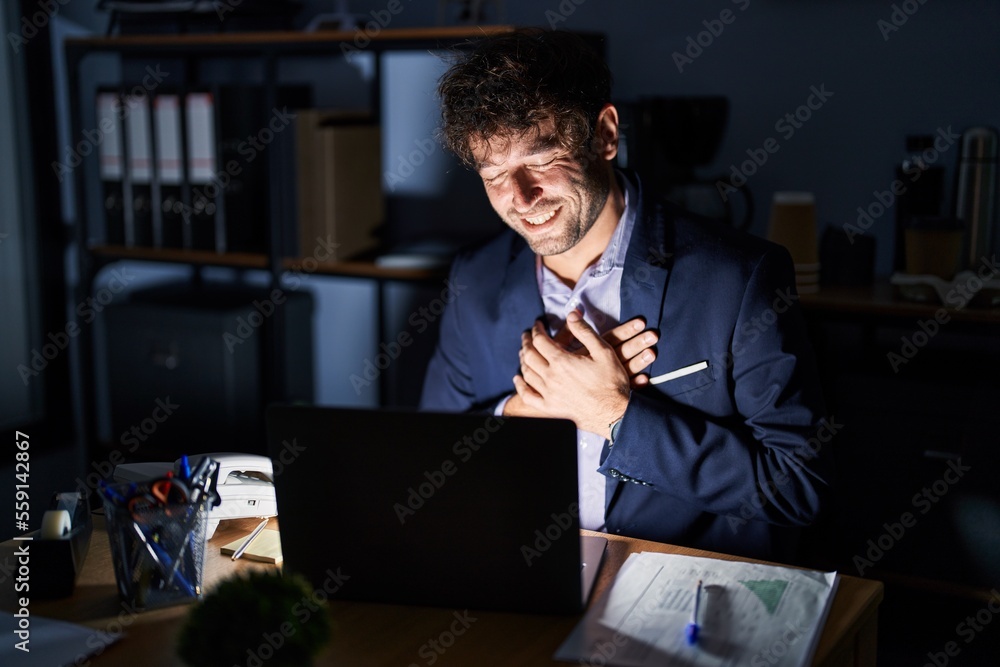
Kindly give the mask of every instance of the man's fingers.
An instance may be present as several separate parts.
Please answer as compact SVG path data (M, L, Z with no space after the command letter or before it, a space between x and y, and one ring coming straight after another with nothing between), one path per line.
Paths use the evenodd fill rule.
M578 311L571 311L567 316L567 326L573 334L575 338L579 340L589 352L591 356L595 358L610 347L586 322Z
M643 318L633 318L633 319L621 324L602 334L602 338L611 345L616 347L633 338L646 327Z
M533 404L542 398L540 394L524 380L522 376L518 375L513 377L513 382L515 390L525 403L529 405Z
M621 358L625 360L630 360L642 356L645 350L650 350L658 341L658 337L656 333L652 331L646 331L622 343L619 349Z
M534 370L529 366L523 365L521 369L521 374L522 380L539 393L545 390L546 383L542 375Z
M575 339L568 327L564 325L556 334L553 340L556 344L565 349L570 348Z
M537 350L533 344L531 336L522 333L522 347L519 353L519 356L522 367L529 366L540 372L544 370L548 365L548 360L541 354Z
M532 327L529 339L530 346L540 354L546 361L550 361L559 354L566 351L552 339L541 322L536 321ZM523 343L522 348L525 348Z
M639 355L632 358L627 362L627 367L630 375L637 375L652 363L655 359L655 352L648 348Z

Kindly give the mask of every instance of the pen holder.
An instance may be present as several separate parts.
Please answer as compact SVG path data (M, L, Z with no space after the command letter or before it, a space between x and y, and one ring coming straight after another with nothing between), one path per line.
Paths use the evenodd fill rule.
M104 496L104 505L114 570L121 599L138 609L158 607L195 600L201 598L205 553L206 530L209 511L208 502L129 506ZM122 498L134 497L137 493L135 484L109 485L111 492Z

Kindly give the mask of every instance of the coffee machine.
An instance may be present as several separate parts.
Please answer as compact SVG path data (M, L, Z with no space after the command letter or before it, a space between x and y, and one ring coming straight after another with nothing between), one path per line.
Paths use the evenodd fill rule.
M646 187L654 189L683 208L708 218L718 220L742 230L749 230L753 220L753 198L745 182L737 188L732 185L727 174L700 175L699 171L713 161L723 138L729 116L729 100L722 96L672 97L641 97L637 102L622 104L622 131L625 139L618 164L637 171Z

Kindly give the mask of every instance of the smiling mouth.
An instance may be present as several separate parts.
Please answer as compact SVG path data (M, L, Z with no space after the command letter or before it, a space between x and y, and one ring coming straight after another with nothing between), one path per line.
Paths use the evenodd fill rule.
M550 220L555 216L559 209L554 209L550 211L533 217L525 217L522 219L530 225L535 226L542 225Z

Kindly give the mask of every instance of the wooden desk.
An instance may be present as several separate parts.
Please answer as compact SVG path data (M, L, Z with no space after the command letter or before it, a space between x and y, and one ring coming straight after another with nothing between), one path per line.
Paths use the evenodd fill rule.
M816 294L800 294L800 302L805 312L830 316L869 318L895 318L912 320L934 318L940 309L944 308L950 320L967 323L991 325L1000 325L1000 308L976 307L972 305L958 310L952 305L933 302L920 302L904 300L897 295L894 286L884 280L865 287L824 286Z
M568 664L552 661L551 656L580 618L469 611L462 636L449 635L457 611L449 609L410 607L331 601L335 637L316 662L316 666L345 665L352 667L390 665L403 667L433 665L492 665L518 667ZM172 649L188 606L180 606L133 614L118 601L103 518L97 515L90 551L73 596L63 600L30 602L31 615L70 620L112 635L123 630L127 635L90 663L97 667L122 666L164 667L182 665ZM882 583L843 575L816 653L814 665L828 667L875 665L877 610L883 596ZM242 560L235 562L220 554L220 546L247 534L256 520L225 521L207 546L205 583L208 590L225 577L251 569L274 567ZM733 556L608 535L609 546L594 592L594 598L604 591L630 552L651 551L736 560ZM14 610L15 599L11 579L5 581L0 592L0 608ZM13 541L0 544L0 563L12 562ZM433 649L430 640L452 645L441 654Z

